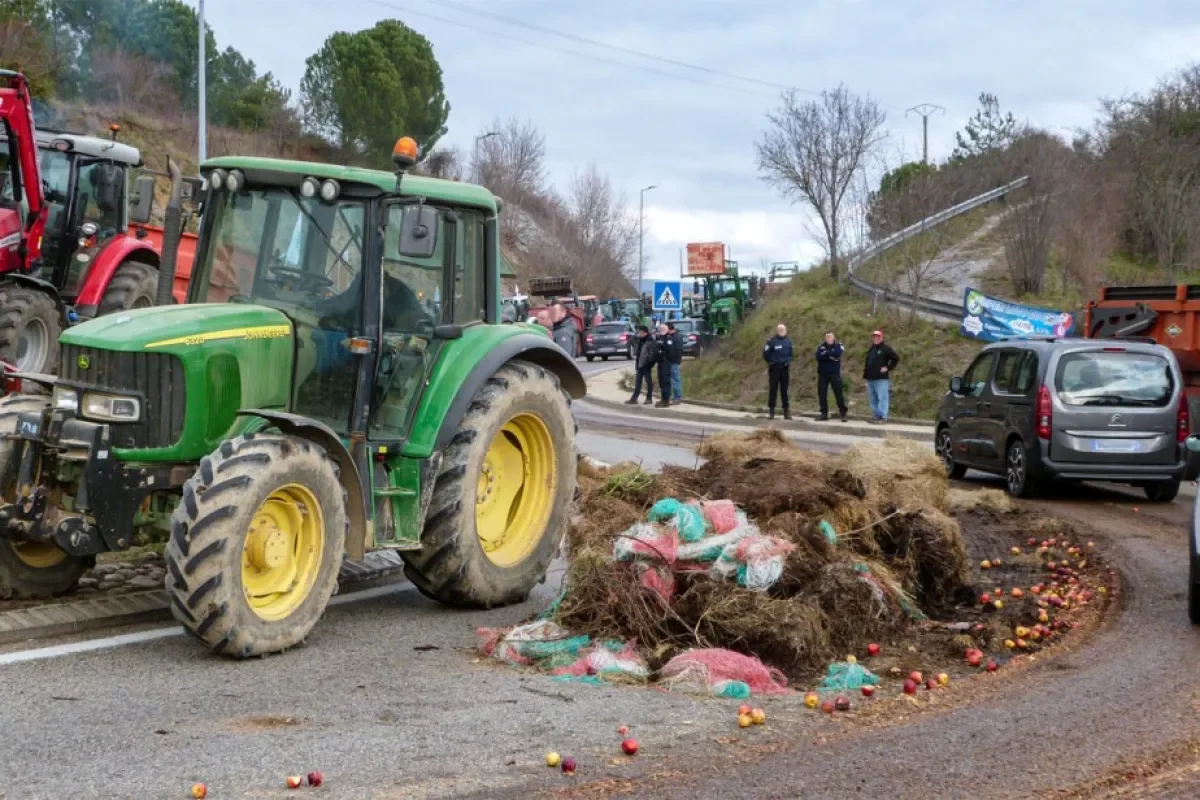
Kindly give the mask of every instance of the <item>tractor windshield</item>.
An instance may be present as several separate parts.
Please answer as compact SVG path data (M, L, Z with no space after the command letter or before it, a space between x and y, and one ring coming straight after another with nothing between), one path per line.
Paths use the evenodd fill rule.
M713 282L713 300L736 297L738 293L738 280L725 278L727 279L718 279Z

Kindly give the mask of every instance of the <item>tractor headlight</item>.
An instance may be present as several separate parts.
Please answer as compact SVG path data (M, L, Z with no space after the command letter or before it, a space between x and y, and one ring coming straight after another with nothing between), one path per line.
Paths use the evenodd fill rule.
M337 198L340 192L340 186L335 180L329 179L321 183L320 194L322 200L327 203L333 203Z
M55 386L52 393L52 405L55 409L68 411L73 413L78 410L78 395L75 389L61 386Z
M309 199L315 197L319 191L319 184L317 180L307 176L302 182L300 186L300 193L303 198Z
M134 422L140 418L140 402L137 398L96 392L87 392L83 394L82 405L82 415L89 418L119 422Z
M244 173L240 170L232 170L225 179L225 187L231 193L236 193L245 187L245 178Z
M220 169L215 169L210 174L208 178L209 186L215 190L219 190L223 188L226 176L226 173Z

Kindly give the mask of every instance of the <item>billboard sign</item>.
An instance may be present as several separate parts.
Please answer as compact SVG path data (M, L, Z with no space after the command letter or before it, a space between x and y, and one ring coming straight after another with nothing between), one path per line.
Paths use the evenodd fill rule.
M725 271L725 247L723 243L716 242L708 243L688 243L687 248L687 276L722 275Z
M1072 334L1075 325L1074 314L1021 305L991 297L973 289L967 289L964 296L962 320L960 330L962 335L988 342L1027 337L1066 337Z

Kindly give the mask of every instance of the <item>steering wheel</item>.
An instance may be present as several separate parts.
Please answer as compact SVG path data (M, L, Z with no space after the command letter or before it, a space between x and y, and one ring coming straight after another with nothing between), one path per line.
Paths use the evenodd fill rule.
M296 284L296 291L306 291L311 294L317 294L333 285L333 281L326 276L313 273L297 268L279 265L269 267L268 271L272 275L266 279L267 283L280 286L280 288L291 289L290 284Z

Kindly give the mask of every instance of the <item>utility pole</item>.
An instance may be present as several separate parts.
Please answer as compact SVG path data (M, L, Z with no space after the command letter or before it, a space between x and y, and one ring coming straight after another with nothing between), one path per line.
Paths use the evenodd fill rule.
M922 117L923 129L923 163L928 164L928 118L938 111L945 113L945 109L940 106L932 104L921 104L907 110L905 116L910 112L914 112Z
M640 299L642 295L643 269L644 260L643 253L644 231L644 196L646 192L657 188L656 184L641 189L640 193L639 216L639 251L638 280L637 293Z
M204 8L204 0L198 0L198 154L198 163L203 163L206 159L207 144L206 95L206 32Z

